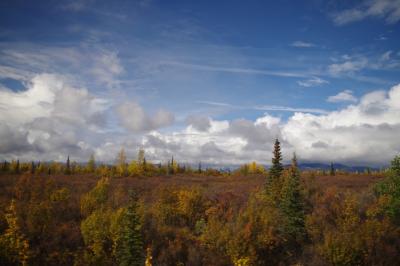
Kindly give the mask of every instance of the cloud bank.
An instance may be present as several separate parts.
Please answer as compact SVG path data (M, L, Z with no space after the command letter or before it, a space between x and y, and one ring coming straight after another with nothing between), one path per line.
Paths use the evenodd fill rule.
M279 137L283 144L284 157L289 158L292 152L296 152L302 160L326 162L331 161L349 163L356 165L365 164L379 165L384 164L400 152L400 144L397 139L400 132L400 84L387 91L374 91L363 96L358 104L350 105L343 109L325 114L315 114L300 112L296 112L286 122L267 114L253 121L242 119L227 121L210 120L210 127L206 130L196 128L196 120L181 132L166 134L153 133L144 137L145 146L155 154L160 153L176 154L180 159L200 160L212 163L239 163L253 159L263 163L269 163L274 138Z
M154 113L147 113L139 103L132 101L116 104L92 94L86 89L72 86L66 77L52 74L41 74L31 79L24 91L15 91L0 88L0 141L1 159L12 158L47 160L53 159L62 160L69 154L73 159L84 161L92 152L100 161L113 161L116 153L123 146L132 157L140 146L145 148L149 160L165 160L173 155L179 161L195 163L200 162L222 164L237 164L255 160L261 163L269 163L274 139L279 138L282 142L285 159L289 159L292 152L297 152L301 160L327 162L331 161L355 164L366 164L379 165L384 164L400 152L400 143L398 139L400 131L400 84L387 90L373 91L364 95L357 101L349 89L328 98L332 102L345 101L353 103L340 110L320 113L312 113L305 110L293 110L293 114L286 121L266 113L253 121L247 119L217 120L207 116L195 115L188 116L185 121L186 125L165 131L158 130L175 124L174 114L166 110L160 110ZM121 126L120 130L109 131L110 115L117 117ZM265 110L272 109L266 106Z

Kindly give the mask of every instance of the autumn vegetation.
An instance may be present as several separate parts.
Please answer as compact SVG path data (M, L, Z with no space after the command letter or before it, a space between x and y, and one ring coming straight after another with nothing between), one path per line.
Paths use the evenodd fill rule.
M6 161L0 164L0 265L238 265L399 265L400 245L400 156L395 157L389 168L378 172L348 173L332 168L328 171L316 170L300 171L295 153L289 166L283 165L280 144L276 139L271 167L267 169L254 162L244 165L233 171L225 171L181 164L172 158L166 164L156 164L146 160L144 150L139 151L137 158L129 162L123 149L117 156L116 164L99 164L92 155L86 164L71 162L69 156L66 162L34 162Z

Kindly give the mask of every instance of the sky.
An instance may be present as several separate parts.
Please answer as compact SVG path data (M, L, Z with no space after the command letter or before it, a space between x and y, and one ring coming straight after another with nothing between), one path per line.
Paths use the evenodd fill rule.
M104 1L98 0L42 1L6 0L0 2L0 159L64 161L68 155L75 161L85 162L93 153L97 161L113 162L118 151L123 147L129 159L135 159L138 149L145 148L147 160L164 162L173 156L177 161L186 163L239 164L253 161L269 165L272 155L273 142L277 137L281 141L285 163L295 151L301 162L326 162L378 166L387 164L400 150L400 0L324 1L320 0L300 1L188 1L134 0Z

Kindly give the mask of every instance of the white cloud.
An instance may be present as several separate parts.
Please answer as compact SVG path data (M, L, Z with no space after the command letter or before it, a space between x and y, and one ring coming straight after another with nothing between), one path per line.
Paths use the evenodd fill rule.
M173 154L178 160L193 162L199 161L224 164L241 163L255 160L265 164L270 162L273 140L277 137L281 139L286 160L290 158L291 152L296 151L301 160L327 162L332 161L358 165L367 164L378 165L387 163L392 157L400 152L400 143L397 138L400 131L400 84L387 91L374 91L363 96L357 104L350 105L341 110L322 114L314 114L302 112L297 112L285 122L276 117L266 115L254 121L240 119L229 121L218 121L210 119L211 127L205 131L199 131L190 126L181 131L165 134L154 132L144 137L144 145L155 158L167 158Z
M304 159L313 160L317 158L322 161L327 161L331 160L350 163L365 163L380 164L388 162L391 158L400 152L400 143L397 137L400 131L400 84L390 89L388 93L384 91L375 91L367 94L362 97L358 105L351 105L339 111L332 112L326 115L319 116L310 114L298 113L291 117L287 123L283 126L282 133L286 141L292 144L295 149Z
M344 10L333 15L333 20L336 25L343 25L354 22L363 20L370 17L383 18L387 23L392 24L397 23L400 19L400 0L365 0L360 6L350 9Z
M308 42L300 41L296 41L292 43L291 46L299 48L311 48L316 46L315 44Z
M393 51L389 50L381 54L357 54L351 55L345 54L340 57L330 59L335 63L328 65L327 72L333 77L344 77L364 82L374 83L383 85L394 84L387 79L383 79L370 76L363 75L363 71L367 70L378 71L386 71L384 70L396 71L400 65L400 61L393 55Z
M28 85L27 91L16 92L9 90L1 90L0 93L0 120L10 125L18 125L31 122L38 118L61 118L72 121L76 123L92 125L96 125L100 123L98 115L106 109L108 104L106 100L94 97L84 88L75 88L70 86L65 78L61 76L52 74L42 74L34 77Z
M357 102L357 98L355 97L354 96L352 91L350 90L345 90L333 96L329 96L327 100L329 102Z
M337 76L343 74L350 74L359 71L363 69L368 66L368 62L367 58L362 57L351 60L350 57L349 59L341 63L337 63L329 65L328 68L329 73L335 76Z
M165 110L160 110L155 113L151 115L147 114L143 108L139 104L135 102L126 102L117 107L117 111L122 126L134 132L144 132L153 130L171 125L175 119L173 114Z
M318 77L313 77L311 78L306 80L298 81L297 82L298 85L305 87L312 87L321 85L330 83L326 80L322 79Z
M81 152L83 157L88 154L82 149L82 143L85 143L87 137L99 133L106 123L105 112L108 108L110 103L89 93L85 88L76 88L71 86L65 77L52 74L42 74L36 76L28 83L25 91L16 92L4 89L0 89L0 134L5 141L0 143L0 150L7 151L9 156L32 159L55 159L73 152ZM9 133L13 131L13 137Z
M191 115L186 118L186 122L189 126L190 125L199 131L207 131L211 126L210 119L207 117L201 116Z
M253 121L248 119L216 120L208 117L194 116L187 118L187 127L160 132L156 129L173 124L174 118L170 112L161 110L153 114L149 114L137 103L131 102L120 105L115 110L123 126L137 134L133 136L124 132L105 132L107 121L107 112L111 112L111 103L92 94L84 88L78 88L70 84L67 78L57 75L44 74L35 76L29 83L25 91L16 92L0 89L0 142L1 158L13 158L47 160L51 159L64 160L67 154L79 160L85 160L94 151L98 160L113 161L117 152L121 147L125 147L129 158L133 158L140 146L145 148L148 159L166 161L172 154L179 161L196 163L200 161L205 163L236 164L255 160L261 163L270 163L273 140L277 137L282 141L284 156L287 161L295 150L301 160L326 162L331 161L353 164L370 164L377 165L387 163L392 157L400 152L400 144L398 137L400 130L400 84L387 91L374 91L365 95L356 103L351 91L346 90L335 96L335 100L347 100L352 104L340 110L328 112L324 110L302 109L278 106L264 106L248 107L259 110L275 110L294 111L287 121L265 114ZM233 108L232 105L219 103L219 106Z

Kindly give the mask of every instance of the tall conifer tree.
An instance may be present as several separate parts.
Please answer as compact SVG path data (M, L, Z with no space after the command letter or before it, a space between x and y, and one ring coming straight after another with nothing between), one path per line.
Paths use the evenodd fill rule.
M68 175L71 174L70 161L69 155L67 158L66 167L65 173Z
M138 212L138 199L135 193L131 192L130 195L130 201L121 224L122 228L121 232L122 234L117 247L116 253L118 264L122 266L135 266L144 265L145 260L143 250L143 242L141 232L141 227L140 218Z
M303 239L305 232L304 202L301 192L300 183L300 172L298 168L297 159L295 153L293 156L291 165L288 173L285 178L282 190L282 196L280 206L281 211L282 211L285 218L285 231L296 240Z
M270 181L273 181L279 179L281 176L283 171L283 167L281 162L282 160L282 156L281 152L280 143L278 139L275 140L273 155L272 161L272 165L269 172L269 177Z
M330 170L330 175L333 176L335 175L335 171L333 163L331 161Z

